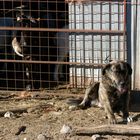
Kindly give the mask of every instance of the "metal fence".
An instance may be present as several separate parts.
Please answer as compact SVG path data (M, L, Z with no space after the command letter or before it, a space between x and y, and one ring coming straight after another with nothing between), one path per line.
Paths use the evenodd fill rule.
M95 81L99 81L101 77L101 69L102 65L106 62L106 58L113 60L127 60L126 34L126 22L125 18L126 14L126 9L125 2L123 1L90 1L86 2L87 1L80 3L73 3L69 4L69 28L75 30L73 29L77 30L69 36L70 40L69 53L70 51L70 62L74 62L81 63L78 65L74 65L70 67L70 83L75 86L78 87L83 87L90 84L90 83Z
M126 0L112 1L84 1L80 2L74 1L54 0L40 1L35 0L31 1L22 0L16 1L5 0L0 2L0 54L1 52L0 61L0 89L15 90L20 90L24 89L31 90L36 89L49 88L64 84L68 84L72 87L78 87L82 88L91 83L100 80L101 76L101 69L105 62L106 58L111 59L123 60L127 61L128 56L127 53L128 51L126 45Z

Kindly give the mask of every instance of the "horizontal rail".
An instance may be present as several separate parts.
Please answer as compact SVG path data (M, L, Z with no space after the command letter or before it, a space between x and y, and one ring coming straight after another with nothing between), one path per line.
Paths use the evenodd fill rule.
M30 61L24 60L12 60L0 59L0 62L6 63L4 62L11 63L22 63L37 64L65 64L74 65L89 66L93 66L97 67L96 66L101 67L106 64L98 63L90 63L76 62L64 62L60 61L62 62L58 61L40 61L28 60Z
M110 3L118 3L122 4L123 2L123 0L118 0L120 1L116 0L112 1L108 0L65 0L65 3L72 3L76 2L81 3L96 2L105 3L105 2ZM47 2L43 0L33 0L30 2L39 2L37 1L45 3ZM50 1L48 2L50 3L56 3L56 0L52 0ZM126 3L130 3L128 4L132 3L136 4L135 3L137 4L139 2L129 2L129 1ZM20 4L20 1L14 0L12 0L12 1L13 2L17 2L18 3L19 2ZM11 1L11 0L4 0L4 2L11 2ZM62 3L62 1L57 1L57 3ZM27 2L27 0L22 0L23 2Z
M0 27L0 30L10 30L15 31L13 30L28 31L41 31L56 32L61 32L76 33L89 33L98 34L102 34L109 35L107 34L111 35L109 34L116 35L124 35L124 32L126 35L126 32L125 31L113 30L99 30L85 29L65 29L51 28L32 28L34 27L30 28L18 27L7 27L3 26L5 27Z

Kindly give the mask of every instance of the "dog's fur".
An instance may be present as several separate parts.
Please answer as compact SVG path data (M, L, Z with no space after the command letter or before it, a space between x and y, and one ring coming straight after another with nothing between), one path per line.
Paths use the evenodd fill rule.
M130 77L132 73L132 71L131 66L127 63L123 61L113 61L107 64L106 64L102 71L102 78L101 82L98 82L93 84L89 87L86 90L84 98L80 104L77 106L81 108L85 108L89 105L97 105L104 108L105 111L109 120L110 125L111 124L113 124L117 123L114 113L120 113L120 111L121 111L123 115L123 119L127 121L132 121L132 119L133 118L129 117L129 108L130 88Z

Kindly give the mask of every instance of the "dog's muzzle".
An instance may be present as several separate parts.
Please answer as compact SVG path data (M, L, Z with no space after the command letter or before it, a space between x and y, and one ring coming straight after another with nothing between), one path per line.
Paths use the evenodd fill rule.
M128 91L128 87L125 82L120 82L118 86L117 87L119 88L117 88L121 95L122 94L129 92Z

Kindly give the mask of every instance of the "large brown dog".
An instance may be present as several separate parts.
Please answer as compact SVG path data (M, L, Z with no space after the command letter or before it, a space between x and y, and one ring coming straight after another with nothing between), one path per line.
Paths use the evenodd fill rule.
M95 83L86 89L85 95L83 101L78 105L80 108L84 108L88 106L86 105L97 105L104 108L105 111L109 120L110 125L111 124L113 124L117 123L114 113L118 113L122 112L123 116L123 119L126 121L132 121L132 119L133 118L129 117L129 108L130 88L130 77L132 73L132 70L129 64L123 61L113 61L105 65L102 72L102 78L101 82Z

